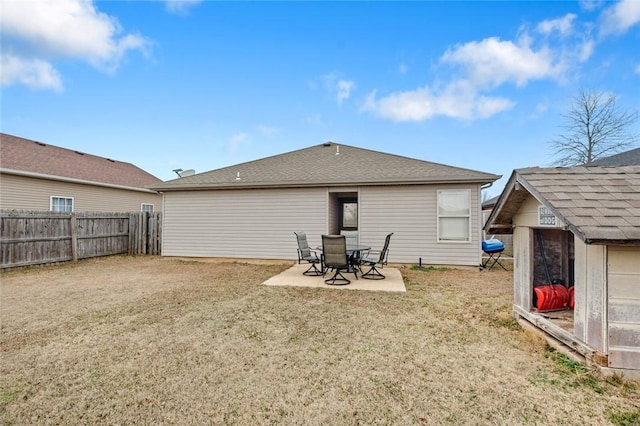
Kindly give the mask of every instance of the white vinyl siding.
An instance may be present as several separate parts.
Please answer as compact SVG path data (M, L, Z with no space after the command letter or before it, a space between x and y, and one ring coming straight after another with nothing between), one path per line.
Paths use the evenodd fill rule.
M480 264L481 258L479 185L421 185L361 187L359 198L360 243L381 249L385 237L390 231L394 233L390 243L389 262L395 262L416 264L421 257L424 264L457 265L469 265L476 266ZM437 229L437 190L468 190L470 194L471 219L470 242L438 242Z
M293 231L306 231L310 247L321 246L321 234L326 233L328 216L327 207L328 194L326 188L308 188L304 189L263 189L166 192L163 221L163 256L172 256L284 259L296 259L296 241Z
M13 175L2 173L0 177L0 183L2 190L0 198L0 208L8 209L50 211L51 195L61 195L72 198L74 202L73 210L77 212L90 211L115 212L135 212L140 211L141 203L147 203L161 206L162 196L155 193L104 187L87 184L81 184Z

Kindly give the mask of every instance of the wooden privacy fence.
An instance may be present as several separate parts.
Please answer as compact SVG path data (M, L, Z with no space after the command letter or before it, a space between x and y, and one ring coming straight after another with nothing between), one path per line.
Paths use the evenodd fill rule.
M62 213L43 211L0 210L0 241L1 261L0 268L6 268L65 261L118 254L161 254L161 213L155 212L112 213L94 212Z

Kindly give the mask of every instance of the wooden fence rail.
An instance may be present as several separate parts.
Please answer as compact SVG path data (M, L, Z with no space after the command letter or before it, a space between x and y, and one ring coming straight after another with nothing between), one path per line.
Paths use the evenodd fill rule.
M96 212L61 213L41 211L0 210L0 247L1 259L0 268L6 268L65 261L117 254L161 254L161 212L110 213Z

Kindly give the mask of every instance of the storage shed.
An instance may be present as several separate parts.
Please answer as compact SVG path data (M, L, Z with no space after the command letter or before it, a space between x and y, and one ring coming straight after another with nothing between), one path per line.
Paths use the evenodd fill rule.
M607 370L623 373L627 377L640 377L640 166L613 167L533 168L514 170L485 226L486 232L490 234L512 233L514 238L514 315L529 322L580 353L591 361ZM541 309L539 295L553 283L566 288L568 294L574 293L574 298L549 311Z

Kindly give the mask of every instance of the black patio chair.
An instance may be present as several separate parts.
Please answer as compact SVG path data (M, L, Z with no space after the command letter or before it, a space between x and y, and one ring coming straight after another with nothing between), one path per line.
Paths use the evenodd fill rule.
M364 257L360 260L360 264L371 267L368 271L361 275L365 279L378 280L387 278L377 269L376 265L379 265L382 269L387 262L390 239L393 234L392 232L386 236L384 245L382 249L378 251L376 250L372 250Z
M350 283L351 281L342 274L342 271L350 271L349 256L347 255L345 235L322 235L322 242L323 252L322 254L325 273L330 269L334 272L332 277L325 280L325 283L332 285L345 285Z
M309 276L317 276L324 275L323 268L318 269L317 265L322 265L322 259L318 257L314 250L309 247L307 240L306 233L302 232L294 232L295 236L296 235L298 247L297 251L298 255L298 265L304 260L312 265L302 274Z

